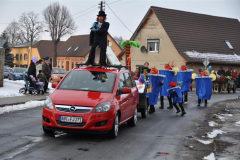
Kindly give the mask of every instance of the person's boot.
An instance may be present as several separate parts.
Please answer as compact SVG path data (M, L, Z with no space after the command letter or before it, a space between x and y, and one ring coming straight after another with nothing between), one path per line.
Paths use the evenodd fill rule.
M181 115L182 116L184 116L186 113L184 110Z
M159 108L160 109L164 109L164 106L161 105Z
M155 111L155 106L153 106L153 114Z
M198 99L198 105L197 106L199 107L201 103L201 99Z
M207 107L207 100L205 100L205 105L203 106Z
M150 104L149 114L150 114L154 113L153 108L155 106L151 105Z
M180 110L177 110L176 114L180 113Z
M160 100L161 105L160 105L159 109L164 109L164 97L162 96L161 95Z
M173 109L173 106L169 106L169 107L166 108L168 109Z

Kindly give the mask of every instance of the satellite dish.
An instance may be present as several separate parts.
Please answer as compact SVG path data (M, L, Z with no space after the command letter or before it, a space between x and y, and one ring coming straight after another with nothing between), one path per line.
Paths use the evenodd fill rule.
M147 52L147 50L145 46L142 46L140 50L141 50L142 54L143 53Z
M112 46L112 42L109 42L109 46L111 47Z

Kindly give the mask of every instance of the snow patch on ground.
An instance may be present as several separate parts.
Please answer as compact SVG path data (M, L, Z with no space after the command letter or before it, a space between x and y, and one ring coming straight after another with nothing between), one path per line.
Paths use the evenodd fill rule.
M225 117L221 116L224 114L220 115L214 114L214 118L218 119L222 121L225 121Z
M206 53L201 53L197 51L193 50L194 51L186 51L185 53L191 58L197 59L200 60L205 60L203 59L208 58L209 61L219 61L231 63L240 63L240 55L234 54L236 53L232 54L221 54L212 52Z
M225 116L233 117L232 116L234 115L230 114L225 114Z
M4 82L3 87L0 87L0 98L12 97L19 96L24 96L24 94L20 94L19 91L20 88L24 87L24 82L23 80L17 81L13 81L6 79L4 79Z
M236 121L236 126L240 126L240 121L238 121L237 123Z
M44 105L44 101L28 101L30 102L26 102L25 104L14 105L10 106L0 107L0 114L7 113L15 111L29 109L29 108L33 108L37 107L42 106Z
M205 160L215 160L215 156L214 153L211 153L211 154L203 158Z
M209 126L213 127L218 125L218 123L213 122L215 121L211 121L207 123L209 123Z
M213 139L205 141L206 140L202 140L198 139L196 140L202 143L208 145L206 144L211 144L213 141Z
M214 130L212 131L213 132L207 133L208 138L214 138L219 134L227 133L221 130Z

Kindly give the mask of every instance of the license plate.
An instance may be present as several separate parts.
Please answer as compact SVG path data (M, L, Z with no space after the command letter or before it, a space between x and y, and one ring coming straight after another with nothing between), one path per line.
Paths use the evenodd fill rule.
M62 122L66 122L75 123L82 123L82 117L76 117L64 116L60 116L59 120Z

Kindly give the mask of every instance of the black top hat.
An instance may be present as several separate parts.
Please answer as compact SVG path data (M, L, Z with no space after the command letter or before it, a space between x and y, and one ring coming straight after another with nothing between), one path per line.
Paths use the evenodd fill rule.
M106 17L107 16L104 11L99 11L99 14L96 16L101 16Z

